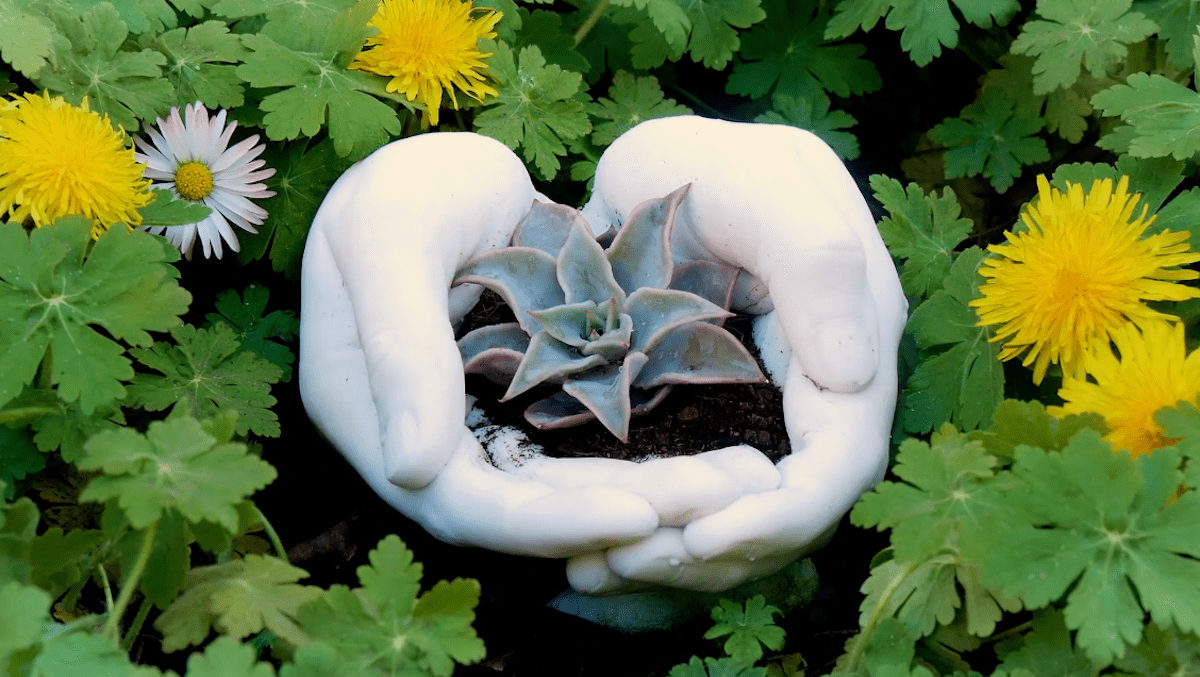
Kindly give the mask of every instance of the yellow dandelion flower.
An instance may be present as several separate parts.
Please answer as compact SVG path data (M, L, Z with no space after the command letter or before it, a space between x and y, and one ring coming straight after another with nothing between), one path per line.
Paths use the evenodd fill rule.
M1068 183L1067 193L1051 188L1045 176L1038 176L1039 198L1021 215L1028 231L1004 233L1008 243L988 247L997 256L986 258L979 272L988 279L980 288L982 297L969 303L978 310L979 326L999 325L992 341L1004 341L1000 355L1004 361L1026 353L1022 364L1034 366L1033 382L1040 384L1051 362L1061 364L1066 375L1081 379L1085 372L1084 350L1095 340L1106 340L1129 320L1141 325L1156 318L1171 318L1146 306L1144 300L1179 301L1200 296L1200 290L1173 282L1199 278L1197 271L1175 268L1200 260L1200 255L1189 251L1188 233L1166 231L1144 238L1144 233L1154 220L1145 207L1133 218L1140 195L1128 193L1128 177L1121 177L1114 192L1111 179L1096 180L1086 195L1079 184Z
M141 224L141 216L137 209L150 203L154 196L148 191L150 181L143 176L144 166L135 159L133 149L122 129L113 127L107 117L90 111L86 99L78 107L68 104L62 97L30 95L17 96L0 107L0 213L19 223L29 217L37 228L46 225L65 215L80 214L93 220L93 236L97 237L115 223Z
M1151 320L1141 330L1129 323L1113 331L1112 336L1120 355L1115 356L1107 340L1097 341L1090 347L1088 360L1091 379L1066 377L1059 392L1064 401L1063 407L1047 407L1053 416L1092 412L1103 415L1110 431L1106 438L1116 450L1128 450L1134 457L1177 442L1164 437L1163 430L1152 418L1162 408L1175 406L1180 400L1195 401L1200 393L1200 349L1186 355L1184 328L1182 324Z
M455 86L478 101L486 95L498 95L497 91L487 84L485 59L493 54L479 52L478 41L482 37L493 38L497 35L493 30L502 14L489 9L473 19L471 2L455 0L384 0L369 25L379 29L379 33L368 40L349 68L363 70L391 78L386 87L387 91L401 93L410 101L424 104L426 123L437 125L444 89L456 110Z

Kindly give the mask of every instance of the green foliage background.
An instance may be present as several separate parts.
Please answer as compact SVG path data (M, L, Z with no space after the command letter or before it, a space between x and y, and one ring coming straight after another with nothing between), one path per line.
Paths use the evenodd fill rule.
M1039 388L1020 365L997 361L998 347L966 304L978 294L980 263L1034 193L1034 175L1045 173L1055 185L1125 175L1158 217L1154 229L1200 230L1196 161L1200 146L1200 3L1195 0L557 0L480 0L504 13L496 40L483 44L499 96L443 113L440 130L471 130L497 138L523 157L547 195L580 204L603 148L641 120L686 113L803 127L823 137L860 177L913 308L901 355L902 385L893 474L860 502L850 520L892 533L863 587L862 632L848 643L838 675L1197 674L1200 663L1200 499L1196 499L1200 414L1190 402L1159 414L1175 446L1135 460L1111 453L1097 418L1050 419L1042 403L1055 403L1056 375ZM218 109L267 141L271 214L257 235L245 236L236 261L184 261L161 237L115 230L92 244L78 216L31 233L18 223L0 223L0 673L11 675L151 675L160 669L130 663L128 649L153 609L165 648L191 651L188 675L442 675L485 654L471 626L479 591L474 581L441 582L421 594L419 565L394 536L379 543L356 588L306 586L251 496L273 479L279 390L293 388L300 260L308 226L329 185L351 164L394 139L421 133L419 106L385 90L385 78L346 68L369 35L378 0L0 0L0 94L47 92L90 105L132 134L193 100ZM784 643L768 606L713 611L729 657L688 662L670 674L801 674L798 659L753 669L749 666ZM153 223L186 223L196 213L163 197L144 212ZM1186 321L1193 346L1200 302L1164 307ZM275 662L264 662L246 638L274 637ZM71 509L48 510L51 493Z

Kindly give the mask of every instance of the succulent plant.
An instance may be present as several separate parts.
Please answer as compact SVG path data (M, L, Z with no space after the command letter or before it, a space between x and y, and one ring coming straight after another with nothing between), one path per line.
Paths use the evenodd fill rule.
M765 378L747 349L720 324L731 315L728 308L740 269L709 261L689 261L676 266L671 249L671 230L690 186L684 186L664 198L647 201L633 211L605 249L576 209L537 201L514 233L512 246L493 250L474 258L460 271L455 283L478 283L501 295L518 321L474 329L459 340L465 370L509 385L502 400L511 399L542 383L561 383L561 390L529 406L524 417L539 429L561 428L597 419L622 441L627 441L630 416L656 407L674 384L765 382Z

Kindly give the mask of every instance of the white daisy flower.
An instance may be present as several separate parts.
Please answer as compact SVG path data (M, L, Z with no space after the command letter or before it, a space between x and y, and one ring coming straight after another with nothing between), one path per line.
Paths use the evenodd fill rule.
M136 153L137 160L146 163L145 177L155 181L153 188L168 188L179 198L201 203L211 209L209 216L197 223L178 226L154 226L144 228L152 233L162 234L190 260L193 245L198 234L206 258L222 256L222 240L235 252L241 250L236 233L230 223L252 233L257 233L255 226L263 224L268 212L248 199L273 197L275 193L259 182L275 175L275 168L260 169L266 162L256 159L266 145L255 145L259 138L256 133L231 147L227 147L237 123L225 124L226 110L219 110L212 119L201 102L185 106L184 121L180 119L179 108L173 107L168 118L157 120L157 129L147 128L153 146L134 136L135 145L143 152Z

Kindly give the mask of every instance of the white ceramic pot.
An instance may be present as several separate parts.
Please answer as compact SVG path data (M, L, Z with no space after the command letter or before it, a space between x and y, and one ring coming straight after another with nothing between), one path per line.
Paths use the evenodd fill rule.
M862 195L843 165L821 140L796 128L680 117L645 122L616 140L599 161L593 198L582 210L595 231L618 226L635 205L692 183L672 238L677 258L720 260L751 272L754 283L743 290L739 304L763 315L756 323L755 338L784 394L784 412L793 451L776 465L746 446L636 464L609 459L555 459L543 456L494 465L466 422L464 379L452 328L478 299L478 288L449 286L458 269L477 253L508 244L514 228L538 196L521 162L498 142L471 134L428 134L392 143L352 168L331 188L314 221L304 255L299 378L304 403L315 424L383 499L445 541L528 555L569 558L568 579L581 592L608 592L645 582L698 590L721 590L777 570L823 542L850 505L884 473L896 389L896 352L907 309L898 278Z

